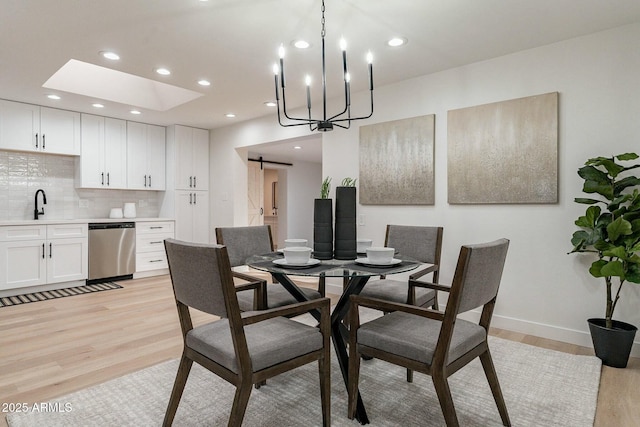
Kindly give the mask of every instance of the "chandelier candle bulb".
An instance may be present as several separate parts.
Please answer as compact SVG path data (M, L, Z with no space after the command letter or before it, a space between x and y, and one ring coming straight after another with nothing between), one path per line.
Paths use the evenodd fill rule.
M307 101L307 108L309 109L311 108L310 93L310 89L311 79L309 75L308 74L305 78L306 89Z

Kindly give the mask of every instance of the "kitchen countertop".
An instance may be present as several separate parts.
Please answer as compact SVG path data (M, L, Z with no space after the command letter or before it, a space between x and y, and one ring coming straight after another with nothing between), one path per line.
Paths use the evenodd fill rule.
M132 222L141 222L164 221L174 221L174 218L120 218L116 219L110 218L86 218L84 219L50 219L28 220L8 220L0 221L0 226L38 225L69 224L96 223Z

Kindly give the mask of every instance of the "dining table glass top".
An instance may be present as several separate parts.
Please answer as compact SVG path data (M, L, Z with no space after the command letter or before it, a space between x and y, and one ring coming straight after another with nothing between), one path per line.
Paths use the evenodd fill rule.
M373 265L366 262L365 254L354 260L339 260L335 259L327 260L318 260L311 258L308 264L300 266L293 266L287 265L282 253L278 252L271 252L271 253L259 255L253 255L246 260L246 264L250 267L259 270L271 273L278 273L301 276L323 277L342 277L351 276L366 277L399 273L405 272L415 269L420 263L413 259L399 254L395 254L391 263L382 265Z

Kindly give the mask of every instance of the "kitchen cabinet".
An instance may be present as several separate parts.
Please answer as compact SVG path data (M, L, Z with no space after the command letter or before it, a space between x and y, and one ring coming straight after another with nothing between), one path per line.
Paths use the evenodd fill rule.
M160 216L174 218L176 239L202 243L208 243L210 234L209 225L209 193L208 189L209 173L209 141L208 131L176 125L167 127L167 188L161 204Z
M126 172L127 136L127 126L126 121L87 114L81 114L81 155L76 161L76 187L83 188L99 188L122 189L127 188Z
M80 155L80 140L81 136L80 113L52 108L4 100L0 100L0 149L68 155Z
M164 240L168 238L174 238L175 232L173 221L150 221L146 222L136 222L136 271L135 278L163 274L167 273L168 265L164 245Z
M200 243L209 243L209 224L208 220L209 204L209 196L207 191L192 191L176 190L175 210L176 232L176 239L186 241Z
M208 190L209 184L209 132L206 130L176 125L169 128L169 133L170 137L175 138L175 188L186 190ZM176 134L171 135L172 131Z
M164 127L134 122L127 122L127 188L137 190L155 190L162 191L166 189L165 178L165 157L166 131Z
M0 290L13 289L41 285L83 280L87 278L88 262L88 234L87 223L82 224L26 225L0 227Z

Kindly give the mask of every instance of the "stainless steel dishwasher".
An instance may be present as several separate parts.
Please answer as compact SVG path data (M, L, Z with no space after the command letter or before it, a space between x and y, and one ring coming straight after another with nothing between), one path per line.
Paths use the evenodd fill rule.
M130 279L135 271L136 234L134 222L119 222L115 223L88 223L89 265L87 283L95 283L118 279Z

